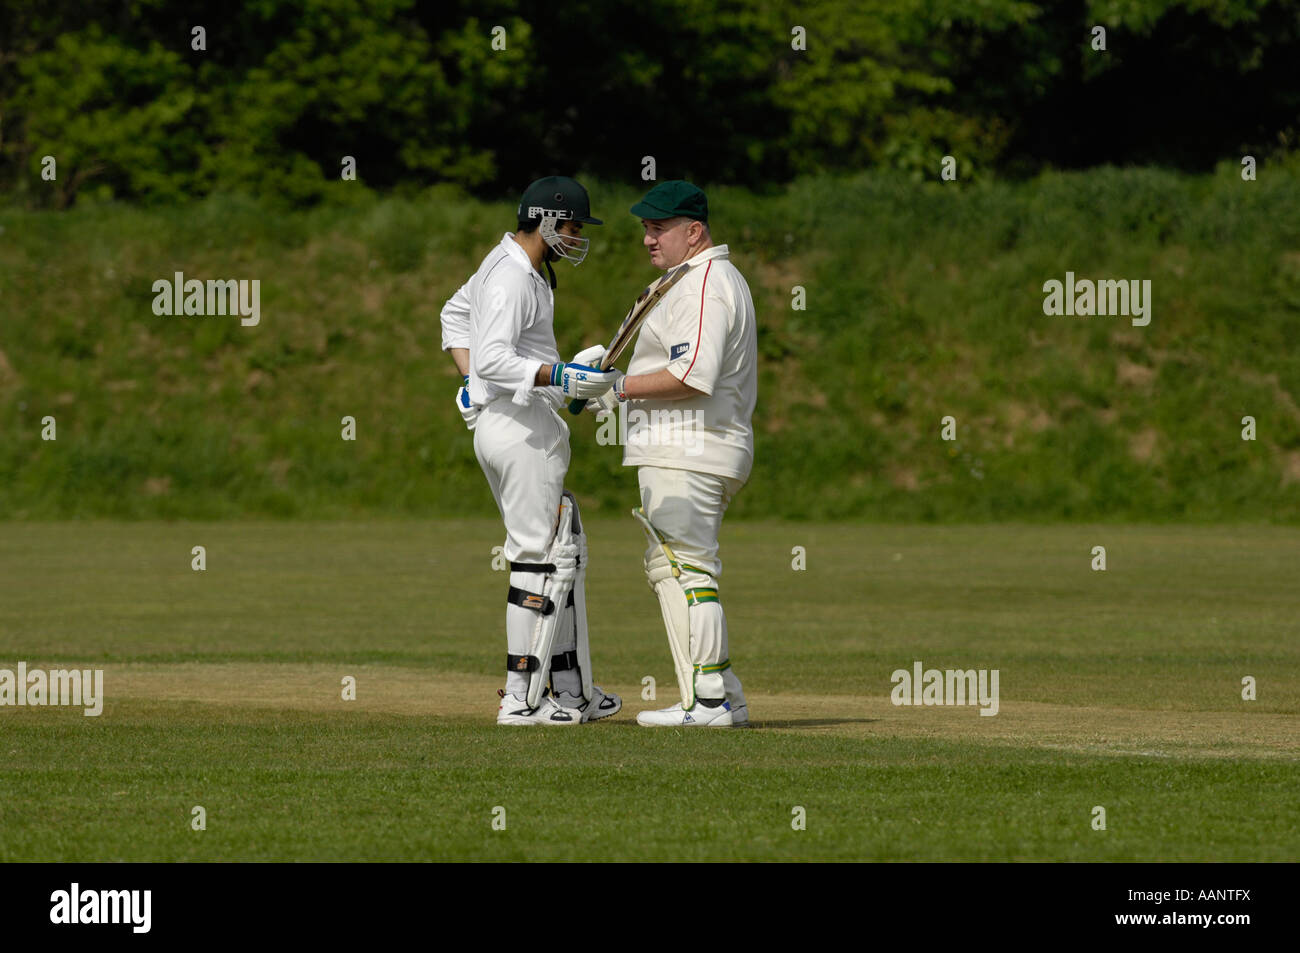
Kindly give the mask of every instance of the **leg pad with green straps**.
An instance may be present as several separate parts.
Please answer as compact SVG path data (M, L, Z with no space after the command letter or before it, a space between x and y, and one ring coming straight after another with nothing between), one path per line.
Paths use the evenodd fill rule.
M632 513L643 526L649 538L652 549L645 562L646 579L659 601L684 708L690 709L695 704L694 675L690 644L689 606L686 593L679 582L680 566L666 541L650 523L639 508Z

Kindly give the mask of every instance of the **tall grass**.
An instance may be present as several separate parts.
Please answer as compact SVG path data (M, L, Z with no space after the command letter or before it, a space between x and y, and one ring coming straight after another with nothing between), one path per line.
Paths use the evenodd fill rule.
M1298 520L1300 495L1300 161L1260 167L1258 181L1244 182L1230 162L1207 178L1140 168L1046 175L1027 183L913 183L885 175L806 179L771 194L712 188L713 232L748 278L759 311L761 367L754 474L731 511L737 516L893 520ZM188 517L490 514L495 509L451 400L459 378L439 346L438 309L512 223L513 209L441 188L410 197L379 197L358 189L314 211L276 212L234 195L172 208L88 207L65 213L0 213L0 517ZM604 219L586 264L558 267L557 338L565 355L608 337L634 292L652 276L629 207L640 193L634 186L590 182L594 213ZM154 316L152 283L177 271L189 277L261 279L262 323L246 329L235 318ZM1080 276L1152 280L1152 321L1143 329L1120 317L1047 317L1042 312L1044 280ZM615 448L596 446L594 421L574 420L570 482L587 506L620 510L636 501L635 480ZM355 443L339 438L345 414L358 422ZM40 439L45 416L55 417L57 441ZM1256 420L1257 440L1241 439L1245 415ZM942 419L955 418L956 440L941 440ZM807 309L791 310L795 285L806 290Z

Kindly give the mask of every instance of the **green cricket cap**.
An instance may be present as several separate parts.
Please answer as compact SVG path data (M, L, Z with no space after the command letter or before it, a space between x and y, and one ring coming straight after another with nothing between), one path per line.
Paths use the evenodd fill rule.
M630 212L639 218L653 220L683 216L703 222L708 221L708 207L705 192L685 180L669 180L658 184L645 195L641 201L631 207Z

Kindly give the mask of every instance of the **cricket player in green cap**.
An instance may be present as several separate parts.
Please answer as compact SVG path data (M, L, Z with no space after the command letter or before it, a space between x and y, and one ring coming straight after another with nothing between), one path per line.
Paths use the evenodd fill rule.
M727 505L749 477L753 456L752 416L757 396L756 314L749 287L729 258L729 247L712 242L706 193L687 181L666 181L653 188L630 211L642 220L645 247L654 266L664 271L686 263L690 271L672 287L642 326L628 370L600 400L601 406L628 416L623 465L637 467L642 506L635 514L648 535L645 574L660 603L683 700L668 709L641 711L636 721L643 726L740 726L748 723L749 713L742 686L731 665L726 619L719 593L718 535Z

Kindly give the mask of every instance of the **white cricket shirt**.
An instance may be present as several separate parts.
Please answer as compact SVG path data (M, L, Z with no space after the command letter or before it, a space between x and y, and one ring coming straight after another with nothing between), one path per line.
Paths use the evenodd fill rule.
M533 386L540 366L560 362L553 329L554 297L548 283L533 267L529 256L509 233L489 252L474 275L448 300L441 311L442 349L461 347L470 350L470 380L468 391L471 401L482 406L501 396L509 395L515 404L526 405L536 398L545 399L558 406L562 401L558 388Z
M677 400L631 400L620 409L628 416L623 465L677 468L746 480L752 468L753 448L752 414L757 400L757 346L756 315L750 291L742 275L729 260L728 246L718 245L689 259L690 271L671 288L642 326L628 370L629 376L653 373L667 367L676 378L704 393L700 396Z

